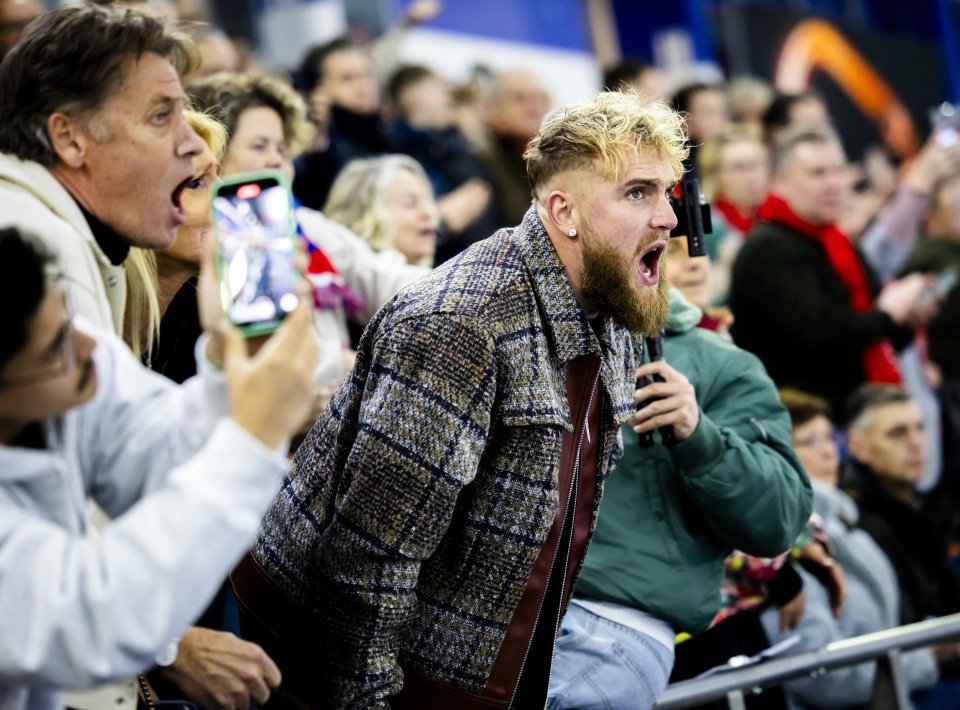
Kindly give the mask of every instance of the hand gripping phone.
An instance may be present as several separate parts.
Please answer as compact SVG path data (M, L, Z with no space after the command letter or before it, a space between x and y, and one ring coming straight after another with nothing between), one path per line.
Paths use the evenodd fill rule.
M233 175L218 182L214 189L212 203L212 215L216 238L218 275L222 303L226 317L247 337L273 332L299 302L295 287L300 277L294 261L297 245L293 200L290 186L280 172L271 170Z

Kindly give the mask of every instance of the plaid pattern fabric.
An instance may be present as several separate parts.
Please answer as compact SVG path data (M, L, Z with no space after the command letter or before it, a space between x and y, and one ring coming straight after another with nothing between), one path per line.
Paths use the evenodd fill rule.
M598 465L598 486L620 457L619 426L631 414L635 356L632 337L608 318L599 318L592 328L577 303L555 251L532 207L519 228L501 231L402 291L373 318L359 345L356 366L300 448L256 542L253 555L283 589L315 613L315 657L317 689L336 707L386 707L384 698L402 688L401 664L440 681L476 692L483 690L512 614L551 525L558 503L557 473L563 429L572 429L565 391L565 362L584 354L602 352L601 444Z

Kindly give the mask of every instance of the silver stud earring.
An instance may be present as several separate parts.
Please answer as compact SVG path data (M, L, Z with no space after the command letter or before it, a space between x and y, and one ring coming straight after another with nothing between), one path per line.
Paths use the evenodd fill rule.
M571 228L568 232L568 236L572 237L576 237L577 235L577 231L575 228Z

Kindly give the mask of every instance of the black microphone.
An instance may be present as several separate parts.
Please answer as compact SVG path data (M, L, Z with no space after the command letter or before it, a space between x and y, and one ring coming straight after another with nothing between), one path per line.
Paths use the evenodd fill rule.
M662 361L664 359L663 352L663 332L662 328L659 335L646 337L645 342L650 358L650 362ZM678 443L672 425L666 425L658 429L664 446L671 448ZM638 433L638 444L644 448L650 448L653 444L652 432ZM637 380L637 389L652 382L664 382L663 378L657 374ZM650 399L639 404L637 408L638 411L652 403L655 399Z

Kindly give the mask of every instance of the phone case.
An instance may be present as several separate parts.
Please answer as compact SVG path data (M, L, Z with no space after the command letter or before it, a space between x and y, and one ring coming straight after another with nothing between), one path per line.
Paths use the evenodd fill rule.
M284 316L268 320L244 323L236 323L230 317L230 305L224 295L224 285L227 278L227 262L223 251L218 220L213 201L224 192L228 192L240 185L274 180L287 193L290 204L287 232L292 242L292 255L298 254L299 248L291 186L283 174L276 170L263 170L236 174L218 180L213 189L211 201L211 215L216 243L217 275L221 290L221 303L225 316L244 336L249 337L273 333L278 328Z

